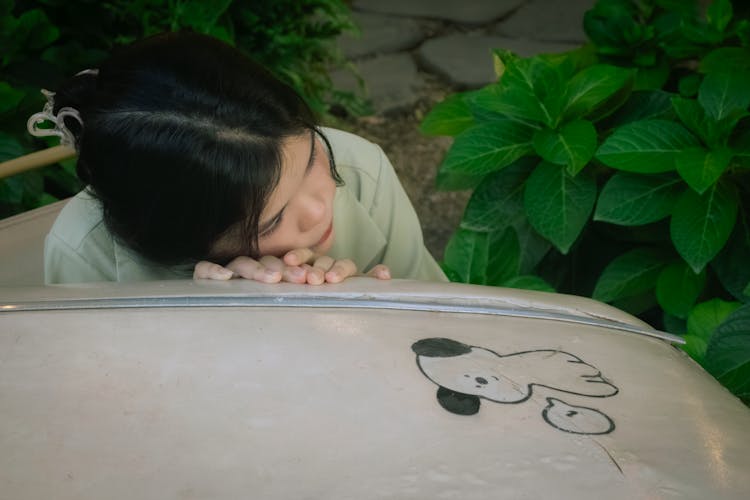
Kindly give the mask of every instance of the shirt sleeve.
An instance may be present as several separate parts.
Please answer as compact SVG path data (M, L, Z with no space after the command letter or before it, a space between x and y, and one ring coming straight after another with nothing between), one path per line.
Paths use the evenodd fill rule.
M380 164L378 171L379 173L370 213L371 217L380 228L387 241L386 247L381 262L389 267L394 277L431 281L449 281L424 244L422 231L417 215L390 162L381 148L377 146Z
M75 283L109 281L116 281L116 277L113 277L110 266L100 266L95 259L85 258L52 232L46 236L44 254L44 275L46 284Z

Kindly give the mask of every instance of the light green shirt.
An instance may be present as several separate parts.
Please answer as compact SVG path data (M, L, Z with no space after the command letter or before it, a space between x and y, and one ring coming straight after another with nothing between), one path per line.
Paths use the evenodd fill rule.
M334 220L335 240L328 254L337 259L350 258L357 264L358 270L364 272L381 262L389 267L393 278L439 281L447 281L445 275L424 246L421 229L417 216L390 163L380 147L356 135L333 129L323 129L331 144L338 171L346 185L337 188L334 203ZM46 239L44 257L46 283L73 283L103 281L141 281L188 278L192 276L192 266L164 266L148 261L118 242L105 227L99 203L84 191L70 200L61 212Z

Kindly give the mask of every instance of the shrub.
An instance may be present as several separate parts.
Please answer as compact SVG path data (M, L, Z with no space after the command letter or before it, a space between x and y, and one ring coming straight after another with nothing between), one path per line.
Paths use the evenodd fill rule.
M592 43L574 52L521 59L502 49L494 53L499 80L478 90L452 95L435 107L422 123L423 132L456 137L439 168L437 182L440 189L474 189L460 225L445 249L444 269L454 281L550 290L594 297L641 316L656 327L686 336L685 350L743 398L750 398L750 333L747 304L750 298L750 81L750 23L735 13L729 0L715 0L701 16L690 2L602 0L586 14L584 25Z
M116 47L159 32L186 29L208 34L235 45L271 70L301 93L318 113L325 114L333 102L348 108L361 104L354 95L334 90L328 74L330 67L343 64L343 58L332 48L331 41L343 31L353 29L345 4L340 0L258 0L251 2L224 0L117 0L106 2L91 0L68 2L60 0L18 1L0 0L0 162L55 143L31 139L26 132L26 119L45 103L39 88L54 88L65 78L84 68L94 67ZM75 194L80 188L74 173L74 160L56 166L0 180L0 218Z

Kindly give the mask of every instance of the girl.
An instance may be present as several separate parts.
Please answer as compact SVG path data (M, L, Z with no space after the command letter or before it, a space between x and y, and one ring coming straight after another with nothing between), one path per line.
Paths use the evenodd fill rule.
M271 283L281 281L315 284L339 282L361 271L380 279L399 278L447 280L425 248L417 216L381 148L349 133L319 127L307 104L290 88L227 44L200 34L161 34L130 46L94 70L81 71L53 94L45 111L30 118L30 131L38 135L51 133L35 125L46 119L55 121L55 132L78 150L77 174L88 187L67 203L47 237L45 247L45 278L48 283L103 281L135 281L192 277L224 280L239 277Z

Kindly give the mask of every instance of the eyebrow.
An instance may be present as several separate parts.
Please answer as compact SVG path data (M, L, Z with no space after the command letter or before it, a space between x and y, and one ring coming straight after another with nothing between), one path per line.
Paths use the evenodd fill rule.
M288 201L275 215L266 222L260 225L258 229L258 235L261 235L273 226L282 215L288 204ZM310 129L311 142L311 146L309 158L304 172L303 177L306 177L312 168L315 158L315 130Z

